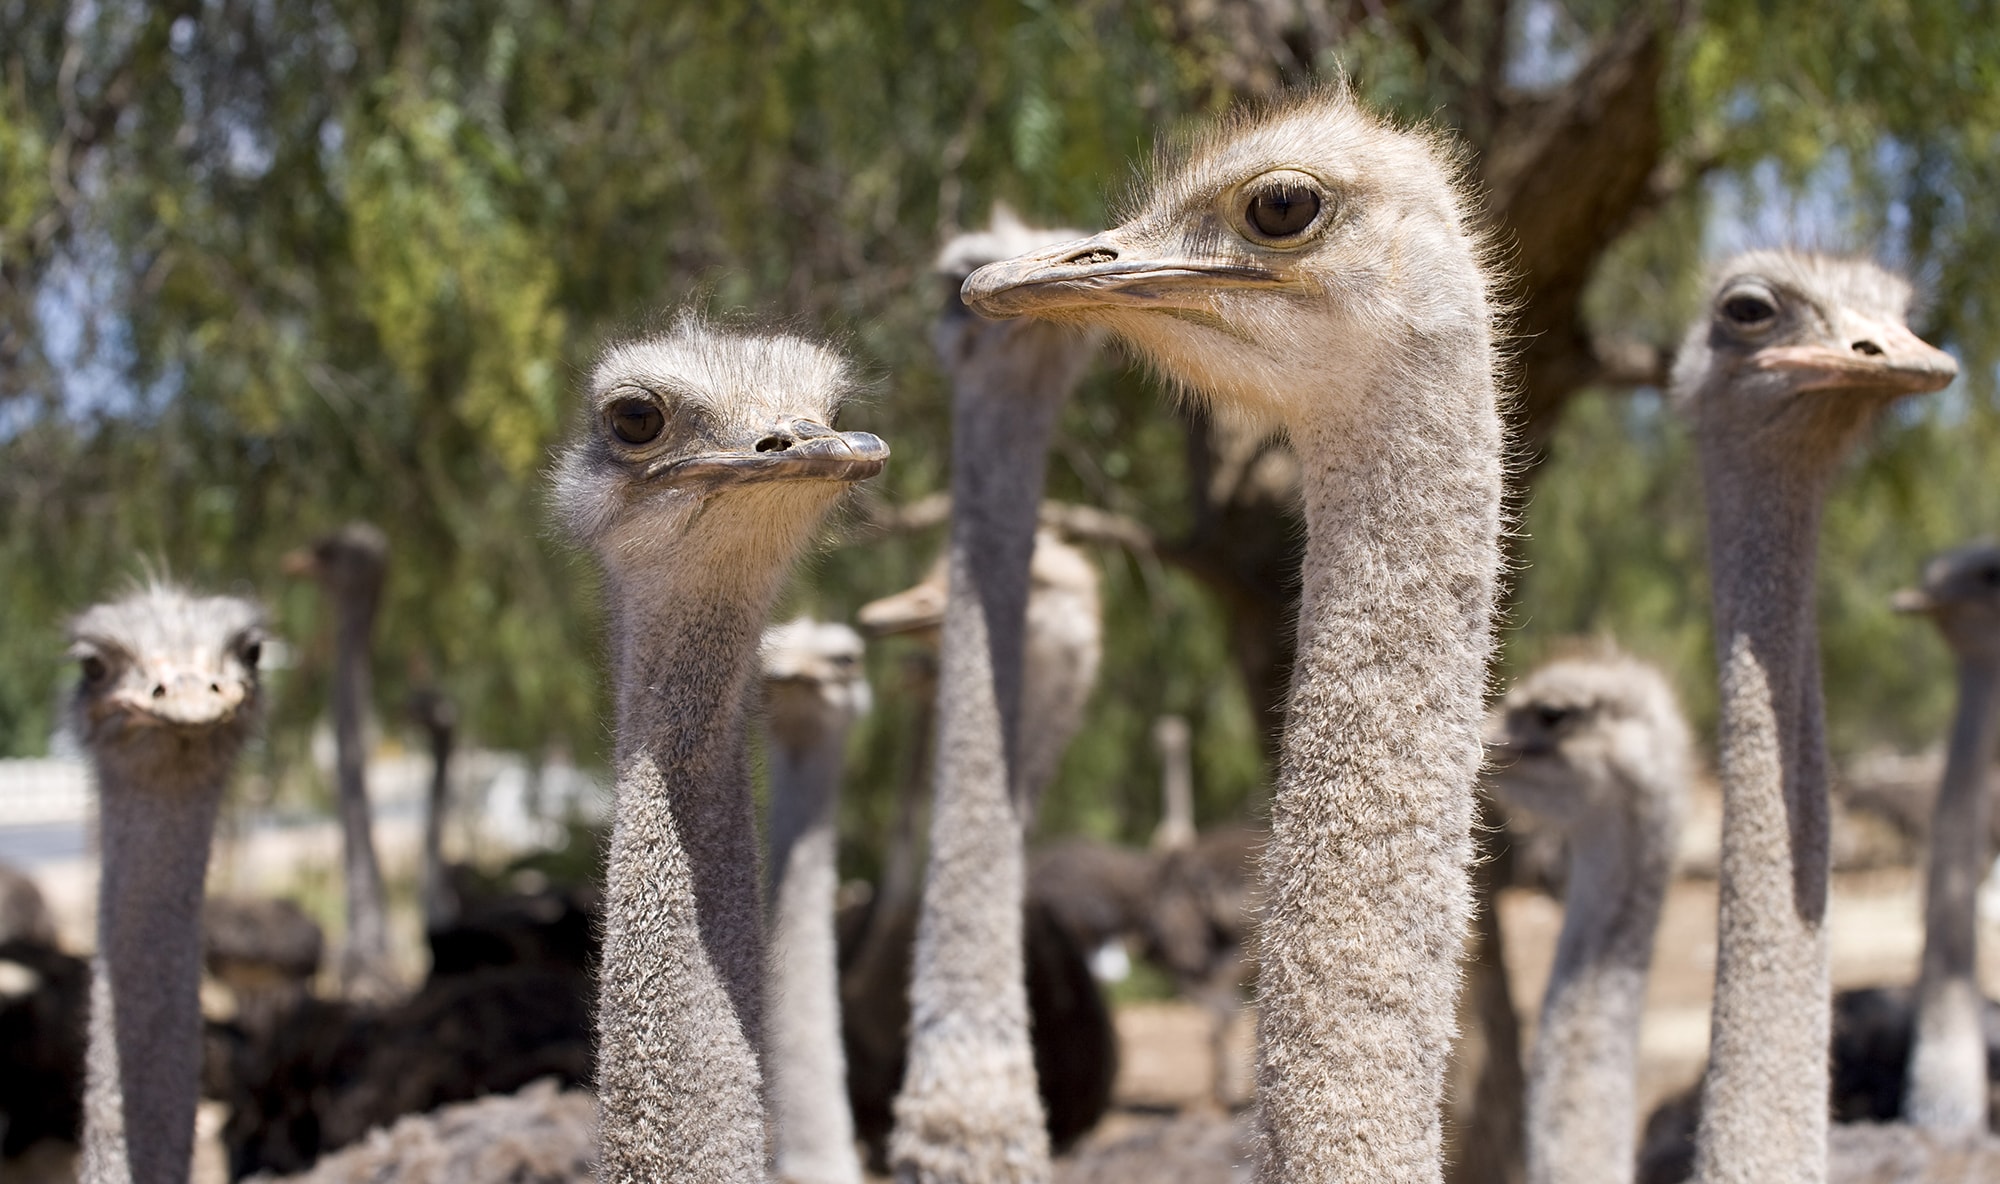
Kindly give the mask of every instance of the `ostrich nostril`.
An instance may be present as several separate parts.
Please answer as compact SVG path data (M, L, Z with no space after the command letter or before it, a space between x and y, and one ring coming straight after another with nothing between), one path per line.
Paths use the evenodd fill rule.
M221 694L221 690L219 683L211 682L208 687L212 693Z
M151 693L152 698L157 699L165 697L166 693L166 688L163 683L156 684Z
M1101 246L1079 252L1063 261L1067 265L1088 265L1115 262L1119 256L1116 251Z
M794 442L788 435L774 434L758 440L754 447L756 452L762 453L788 450Z
M1868 356L1881 356L1885 352L1880 345L1872 341L1864 339L1854 342L1851 347L1854 352Z

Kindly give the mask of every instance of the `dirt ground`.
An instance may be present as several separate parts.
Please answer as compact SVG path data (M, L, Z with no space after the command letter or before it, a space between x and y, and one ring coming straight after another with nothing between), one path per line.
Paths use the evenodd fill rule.
M1226 1108L1247 1106L1253 1085L1251 1019L1247 1010L1232 1020L1222 1041L1215 1041L1212 1014L1190 1003L1168 1002L1125 1006L1117 1013L1122 1058L1112 1115L1075 1153L1086 1158L1165 1139L1169 1126L1201 1156L1208 1148L1201 1132L1214 1126ZM1705 1061L1715 960L1717 889L1713 878L1683 877L1671 887L1662 917L1640 1042L1639 1121L1656 1103L1696 1082ZM1892 868L1834 875L1829 919L1833 989L1913 982L1921 947L1921 878L1917 868ZM1516 1006L1523 1012L1524 1038L1531 1047L1537 1005L1546 984L1562 919L1561 903L1531 889L1504 890L1499 904ZM1981 923L1982 979L1989 995L2000 994L2000 927Z

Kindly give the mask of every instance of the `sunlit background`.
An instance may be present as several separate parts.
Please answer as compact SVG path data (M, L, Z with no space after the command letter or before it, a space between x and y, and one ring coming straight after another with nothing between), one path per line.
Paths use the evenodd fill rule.
M1667 666L1704 731L1714 715L1699 488L1685 427L1659 388L1708 264L1739 246L1796 243L1875 256L1913 275L1926 300L1915 327L1962 360L1961 382L1886 422L1838 489L1825 521L1820 601L1831 739L1837 760L1936 745L1951 709L1947 659L1929 628L1889 612L1887 596L1934 549L1999 530L2000 358L2000 23L1978 6L1931 0L1849 6L1837 20L1803 0L1721 4L1151 0L699 3L82 2L0 2L0 755L41 756L58 741L64 616L156 569L207 588L249 590L267 605L296 662L274 676L275 714L244 794L308 811L330 794L310 743L329 691L332 629L314 588L280 576L282 553L353 517L382 524L395 548L374 662L385 747L417 743L398 706L415 687L439 686L459 703L469 745L600 768L609 736L593 568L547 528L542 475L585 366L605 341L687 303L833 336L874 375L873 397L844 420L890 439L896 459L801 569L786 606L837 619L920 576L942 534L870 526L946 483L947 397L927 332L943 293L930 262L945 235L983 222L997 201L1042 224L1103 227L1156 137L1231 102L1345 74L1371 104L1459 131L1518 275L1519 572L1503 662L1518 671L1573 635L1605 635ZM1142 839L1160 810L1150 723L1170 711L1192 721L1200 820L1256 816L1279 689L1299 528L1282 447L1169 403L1153 381L1108 350L1063 420L1048 495L1118 513L1151 533L1152 548L1097 546L1109 626L1102 684L1040 820L1044 832ZM878 706L857 740L845 797L844 866L872 875L921 722L900 681L907 641L872 651Z

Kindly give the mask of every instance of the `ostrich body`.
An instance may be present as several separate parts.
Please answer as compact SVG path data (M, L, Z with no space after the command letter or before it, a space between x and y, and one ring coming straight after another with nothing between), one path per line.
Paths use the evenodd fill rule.
M89 753L99 797L101 872L98 912L99 951L93 958L80 1178L88 1184L184 1182L189 1171L201 1053L199 1005L202 893L214 822L235 759L255 729L262 702L255 668L261 649L261 616L252 604L230 597L198 597L155 584L116 602L91 608L70 623L71 652L83 672L71 711L72 728Z
M1233 408L1283 422L1302 461L1308 531L1298 649L1264 871L1259 997L1259 1177L1268 1181L1434 1181L1440 1179L1440 1103L1470 899L1466 869L1499 547L1501 473L1490 280L1449 151L1429 135L1380 123L1343 90L1322 90L1222 123L1161 169L1136 217L1105 234L984 268L965 283L966 303L988 316L1030 315L1113 330L1180 385Z
M1706 316L1690 331L1675 365L1675 392L1692 410L1704 479L1720 690L1718 762L1724 802L1716 995L1697 1146L1697 1176L1711 1184L1815 1183L1826 1180L1829 1007L1825 913L1828 891L1828 790L1814 605L1814 573L1820 510L1839 463L1882 409L1900 396L1942 388L1957 372L1953 359L1918 339L1905 325L1909 286L1873 265L1784 252L1753 252L1724 265Z
M607 1182L760 1180L767 1168L759 1050L763 1036L763 949L755 833L745 743L745 711L760 630L790 564L842 490L882 469L888 450L877 437L826 427L852 382L838 354L793 337L725 334L684 316L665 334L609 349L592 374L584 426L563 454L555 479L555 504L573 535L598 553L604 569L617 697L616 810L608 863L599 1005L600 1178Z
M1550 819L1568 840L1569 862L1564 920L1528 1072L1526 1163L1528 1184L1618 1184L1634 1178L1637 1045L1655 934L1678 842L1691 763L1689 731L1667 682L1651 667L1624 657L1560 660L1536 670L1510 692L1500 709L1498 734L1488 745L1495 762L1494 790L1507 801Z
M861 667L863 641L850 627L800 618L766 631L760 651L770 774L769 857L771 928L768 975L766 1059L778 1178L803 1184L859 1184L861 1173L846 1090L846 1066L842 1047L837 944L834 926L839 782L851 726L870 706L869 689Z
M287 572L315 577L333 603L336 616L334 707L338 805L343 841L343 876L347 928L337 962L342 989L349 994L378 1000L394 993L395 977L389 961L386 894L373 840L371 811L366 784L366 747L363 731L371 690L370 656L372 637L387 568L388 540L378 527L360 522L348 524L285 558Z
M1988 1108L1987 1047L1982 1024L1987 1005L1976 978L1976 892L1987 864L1987 773L2000 743L2000 546L1965 547L1934 559L1925 569L1921 586L1898 593L1894 603L1900 611L1928 615L1939 629L1956 659L1959 697L1944 774L1933 814L1926 892L1924 949L1916 999L1916 1018L1902 1116L1913 1125L1945 1132L1984 1131Z
M1033 812L1023 779L1026 752L1021 727L1024 636L1037 515L1054 421L1096 349L1089 337L1031 321L983 323L953 299L935 328L934 341L953 380L952 517L946 555L948 596L942 625L929 865L921 901L912 982L909 1062L896 1103L890 1155L898 1179L992 1183L1046 1179L1049 1154L1028 1026L1023 947L1024 825ZM938 269L955 281L982 264L1068 235L1032 229L1003 218L987 233L961 236L945 247Z

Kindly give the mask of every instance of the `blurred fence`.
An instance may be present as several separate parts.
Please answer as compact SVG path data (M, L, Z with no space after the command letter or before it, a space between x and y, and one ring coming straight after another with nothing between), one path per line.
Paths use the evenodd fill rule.
M561 842L565 822L597 823L607 815L610 791L600 780L558 759L536 763L520 752L472 748L459 755L451 765L449 826L473 852L503 854ZM94 803L88 764L75 758L56 758L0 759L0 862L31 865L88 854ZM368 764L369 795L377 825L399 829L421 821L434 766L426 756L401 753L381 756ZM331 825L327 812L294 808L254 809L236 817L242 832ZM331 768L321 771L330 784Z

